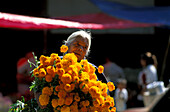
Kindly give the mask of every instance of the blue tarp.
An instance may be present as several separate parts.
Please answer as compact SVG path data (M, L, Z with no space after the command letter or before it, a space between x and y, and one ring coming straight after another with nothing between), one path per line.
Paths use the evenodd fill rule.
M136 22L151 23L161 24L166 26L170 26L170 6L154 7L138 7L130 6L114 2L112 2L105 0L90 0L92 3L96 5L99 9L105 13L106 13L112 16L123 19L131 20Z

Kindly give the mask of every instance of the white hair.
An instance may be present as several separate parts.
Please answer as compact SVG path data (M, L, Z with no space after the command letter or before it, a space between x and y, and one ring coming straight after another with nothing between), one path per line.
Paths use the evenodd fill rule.
M77 37L80 37L88 40L88 46L86 56L89 54L91 45L91 33L89 32L83 31L85 30L81 30L79 31L73 32L67 39L65 42L65 43L68 47Z

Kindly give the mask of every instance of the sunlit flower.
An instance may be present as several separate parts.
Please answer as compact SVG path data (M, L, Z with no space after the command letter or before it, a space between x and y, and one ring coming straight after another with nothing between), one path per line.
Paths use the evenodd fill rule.
M115 86L114 86L113 82L108 82L107 84L109 91L111 91L115 90Z
M62 45L60 48L60 52L64 53L67 52L68 48L66 45Z
M104 68L101 64L98 68L98 71L100 74L103 73Z

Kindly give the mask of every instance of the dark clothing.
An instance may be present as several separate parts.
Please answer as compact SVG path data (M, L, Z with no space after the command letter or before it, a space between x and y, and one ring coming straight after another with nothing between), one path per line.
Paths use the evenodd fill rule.
M103 72L102 74L98 73L98 69L97 71L98 67L93 64L89 62L89 64L91 64L94 68L95 66L96 70L95 72L99 81L103 81L101 82L106 83L108 82Z

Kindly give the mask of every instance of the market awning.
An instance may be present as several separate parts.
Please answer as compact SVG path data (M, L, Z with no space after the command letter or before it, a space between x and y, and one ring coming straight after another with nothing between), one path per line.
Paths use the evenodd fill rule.
M157 26L160 24L155 24L139 23L127 20L119 19L112 17L102 13L92 14L88 14L75 16L59 17L54 19L34 17L28 16L19 15L15 14L4 13L0 12L0 27L3 28L10 28L29 29L51 29L68 28L87 29L124 29L128 28L145 27Z
M129 20L137 22L152 23L157 24L161 24L165 26L170 26L170 6L142 6L144 7L131 6L124 4L123 4L116 2L105 0L89 0L102 11L107 14L111 15L111 16L127 20Z

